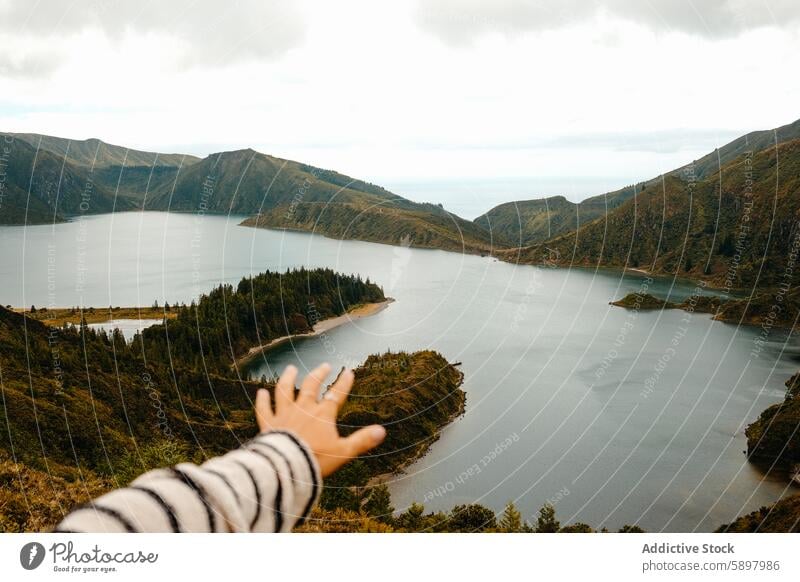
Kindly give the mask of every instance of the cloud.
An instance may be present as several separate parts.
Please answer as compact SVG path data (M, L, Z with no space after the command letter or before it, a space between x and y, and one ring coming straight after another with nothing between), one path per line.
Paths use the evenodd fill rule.
M637 23L657 32L680 32L712 38L734 37L748 30L764 27L795 27L800 21L800 12L796 0L695 0L495 0L419 0L416 10L416 20L422 28L451 44L468 44L484 34L497 33L512 36L531 31L553 30L589 21L603 15Z
M56 69L60 63L60 59L58 55L53 53L32 53L28 54L12 53L0 53L0 77L11 79L25 79L48 75Z
M305 33L305 18L297 2L273 0L239 0L228 2L215 2L211 0L173 0L167 1L145 0L74 0L67 2L56 0L40 0L36 2L21 0L0 0L0 31L6 47L14 45L15 37L49 44L90 31L99 31L112 41L123 40L131 36L146 40L148 36L164 36L176 41L182 53L167 56L184 66L199 65L221 66L245 59L268 59L278 57L301 42ZM17 75L42 73L36 59L16 58Z

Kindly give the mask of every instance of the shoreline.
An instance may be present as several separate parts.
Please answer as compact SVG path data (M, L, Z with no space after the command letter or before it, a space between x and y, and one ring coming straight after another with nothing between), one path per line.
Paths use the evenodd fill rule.
M386 309L395 299L388 296L384 301L360 305L341 315L321 320L314 325L311 332L281 336L261 345L251 347L245 354L236 359L232 367L244 366L248 364L257 356L292 340L319 336L343 324L359 319L372 316Z
M370 240L362 238L340 238L318 231L313 231L301 228L293 228L289 226L264 226L256 224L247 224L245 223L256 215L248 217L237 225L247 228L251 228L281 232L304 233L309 235L318 236L335 241L346 241L361 242L384 245L392 247L406 248L393 242ZM478 250L477 247L471 248L454 249L435 246L424 246L416 245L412 243L410 247L416 250L437 251L459 254L466 254L472 256L487 257L491 257L492 253L491 249Z
M440 439L442 431L451 425L453 422L466 413L466 394L460 404L459 408L450 415L443 424L438 427L434 438L427 442L421 444L413 454L399 464L394 470L378 474L370 477L364 487L369 488L385 483L395 476L405 473L406 469L426 456L434 444ZM464 374L459 370L461 377L459 388L463 384L464 378ZM454 367L460 364L449 364Z
M712 321L748 327L763 327L769 316L758 312L760 304L752 299L747 300L739 299L724 299L717 296L703 296L696 298L693 303L690 299L679 302L673 302L664 300L649 294L639 295L635 293L630 293L617 301L610 301L608 305L629 309L636 309L649 311L658 310L680 310L690 313L700 313L710 315ZM800 326L795 327L793 320L773 319L770 323L769 328L783 330L793 334ZM751 307L756 313L749 313L745 310ZM725 306L731 311L725 311Z

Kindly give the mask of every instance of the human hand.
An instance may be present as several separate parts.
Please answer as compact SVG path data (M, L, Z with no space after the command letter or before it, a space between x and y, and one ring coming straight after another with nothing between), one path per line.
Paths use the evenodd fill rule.
M346 399L353 385L354 373L349 369L342 372L336 382L330 387L320 401L319 394L321 384L331 371L331 366L326 363L316 368L304 379L295 399L295 382L299 371L293 366L287 366L275 387L275 410L273 411L269 392L265 389L257 391L255 407L256 417L260 432L283 429L292 431L310 447L317 459L323 477L328 476L350 460L379 445L386 437L386 430L380 425L372 425L361 429L344 438L337 433L336 417L339 409Z

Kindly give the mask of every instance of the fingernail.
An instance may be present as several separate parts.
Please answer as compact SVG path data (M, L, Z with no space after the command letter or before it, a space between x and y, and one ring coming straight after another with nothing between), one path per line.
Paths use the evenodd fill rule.
M386 430L383 426L377 425L371 428L370 434L373 440L376 444L382 442L386 435Z
M294 365L288 364L285 369L285 373L288 372L296 372L297 370L297 369Z

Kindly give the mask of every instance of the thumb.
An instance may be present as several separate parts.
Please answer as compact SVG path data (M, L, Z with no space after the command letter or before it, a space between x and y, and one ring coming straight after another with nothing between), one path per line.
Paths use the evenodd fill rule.
M356 457L364 453L381 444L386 436L386 429L380 425L372 425L358 430L344 439L347 451L352 457Z

